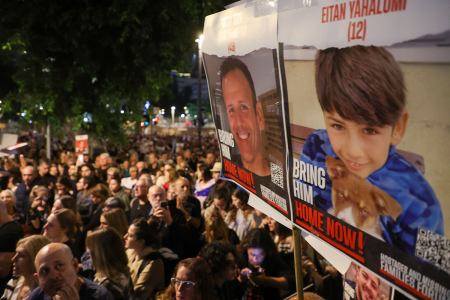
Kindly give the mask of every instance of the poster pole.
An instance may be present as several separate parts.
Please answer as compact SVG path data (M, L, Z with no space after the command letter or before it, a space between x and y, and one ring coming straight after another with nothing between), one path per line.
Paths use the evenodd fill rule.
M301 230L293 225L292 227L294 242L294 248L295 270L296 280L297 298L299 300L303 300L303 278L302 259L301 238Z

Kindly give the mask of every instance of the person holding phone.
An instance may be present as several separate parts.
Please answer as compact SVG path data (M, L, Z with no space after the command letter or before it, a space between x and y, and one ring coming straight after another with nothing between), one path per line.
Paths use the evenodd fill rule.
M186 254L183 245L187 242L188 232L186 225L186 219L184 213L176 207L176 201L167 202L165 196L165 191L161 186L154 185L148 189L148 196L151 206L149 217L154 216L160 218L160 224L158 229L162 237L162 246L170 249L181 257L184 258Z
M48 202L49 198L49 191L46 187L40 186L35 186L31 192L31 197L32 201L31 208L27 213L27 217L28 223L27 223L33 230L34 234L39 234L43 231L43 226L47 223L47 219L51 212L51 208Z

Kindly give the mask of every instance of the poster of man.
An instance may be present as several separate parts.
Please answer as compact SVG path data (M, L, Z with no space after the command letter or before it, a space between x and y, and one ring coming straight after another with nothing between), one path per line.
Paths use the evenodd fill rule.
M279 63L277 35L277 14L256 14L253 7L245 5L237 5L219 13L209 16L205 19L204 38L202 46L202 56L208 83L212 113L221 150L222 168L221 176L238 184L251 193L249 204L268 214L274 213L279 222L291 223L291 216L287 182L287 145L284 116L287 105L284 99L281 82Z
M88 143L88 135L78 135L75 137L76 143L76 147L75 151L76 155L84 154L83 155L89 154Z
M352 263L349 269L345 275L344 288L344 300L374 300L378 299L382 300L386 300L390 299L391 289L387 283L380 281L380 278L375 275L365 268L359 266L353 263Z
M281 94L278 76L279 76L276 57L276 50L263 48L253 51L247 55L219 57L215 55L203 54L204 59L212 96L212 109L220 143L223 162L223 176L235 181L263 199L267 200L269 204L287 215L289 210L286 199L285 172L285 159L282 117Z

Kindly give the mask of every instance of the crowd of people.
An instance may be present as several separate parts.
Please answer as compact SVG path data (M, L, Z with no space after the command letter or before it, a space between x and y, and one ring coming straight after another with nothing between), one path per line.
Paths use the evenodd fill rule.
M295 276L292 231L248 205L249 194L238 186L220 178L221 166L217 141L214 136L203 136L201 147L183 136L164 136L155 134L143 136L129 136L129 143L125 146L105 144L103 153L91 158L86 155L75 156L70 139L54 139L51 146L53 160L47 160L43 141L30 135L27 148L20 149L19 154L1 161L0 226L0 291L1 299L107 299L218 299L222 300L245 299L280 299L295 292ZM342 297L342 278L335 268L303 241L302 246L304 284L314 283L313 290L328 299Z

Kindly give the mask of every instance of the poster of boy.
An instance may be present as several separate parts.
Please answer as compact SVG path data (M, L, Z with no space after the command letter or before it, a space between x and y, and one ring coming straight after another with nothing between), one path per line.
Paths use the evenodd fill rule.
M396 147L401 141L407 129L408 118L403 75L398 65L390 53L381 47L367 46L354 46L346 48L330 48L318 51L315 61L315 74L317 95L323 114L326 130L315 130L306 140L300 159L305 164L325 168L327 172L325 189L314 187L314 204L350 224L361 229L414 256L416 238L419 227L441 235L444 235L443 216L439 202L432 188L422 174L396 151Z

